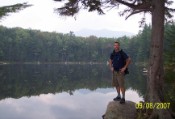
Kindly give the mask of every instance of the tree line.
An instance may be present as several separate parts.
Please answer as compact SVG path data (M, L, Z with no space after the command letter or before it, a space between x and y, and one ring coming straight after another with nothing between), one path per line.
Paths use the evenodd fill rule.
M68 61L72 62L77 61L104 61L104 59L107 59L108 52L111 50L111 45L113 42L113 40L109 40L105 38L98 38L94 36L93 36L86 38L81 37L77 37L72 33L67 34L43 32L35 30L27 30L19 28L11 28L13 29L6 28L1 26L0 29L0 61L17 62L29 62L37 61L44 62L57 62Z
M108 60L109 56L113 49L113 45L114 41L119 41L123 50L129 54L132 59L134 63L140 63L144 66L148 61L150 48L149 47L151 36L151 25L145 25L142 30L136 36L130 37L125 36L118 38L99 38L95 36L83 37L79 37L75 36L73 32L66 34L59 33L53 32L52 33L46 32L42 32L38 30L34 30L18 28L7 28L3 26L0 26L0 61L3 62L61 62L105 62ZM175 53L173 52L175 49L175 41L173 40L175 37L175 23L171 24L166 24L165 26L164 55L165 63L173 63L175 59Z

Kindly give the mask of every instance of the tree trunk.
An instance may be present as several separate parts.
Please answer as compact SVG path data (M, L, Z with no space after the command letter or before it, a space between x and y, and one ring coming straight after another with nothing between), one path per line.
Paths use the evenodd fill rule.
M147 102L154 103L152 104L157 103L164 102L163 86L164 82L163 59L163 48L164 30L164 22L165 4L165 0L152 0L153 7L152 14L152 28L151 43L150 48L151 46L150 53L149 68L148 81L147 86L148 84L146 97L145 101ZM152 119L156 118L161 119L171 119L171 116L168 110L154 108L151 113L151 114L150 118Z

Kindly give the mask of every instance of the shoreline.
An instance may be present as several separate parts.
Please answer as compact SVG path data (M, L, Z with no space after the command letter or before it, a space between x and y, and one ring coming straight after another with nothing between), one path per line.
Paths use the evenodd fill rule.
M45 64L60 64L71 65L78 64L82 65L80 64L84 65L89 64L89 65L100 64L107 64L104 62L92 62L94 61L85 62L79 61L81 62L71 62L67 61L63 62L42 62L38 61L28 62L8 62L0 61L0 65L4 65L15 64L38 64L36 65Z

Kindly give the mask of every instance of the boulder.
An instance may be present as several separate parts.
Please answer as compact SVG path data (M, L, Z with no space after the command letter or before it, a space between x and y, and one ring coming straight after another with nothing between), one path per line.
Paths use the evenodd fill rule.
M135 107L135 103L130 101L126 101L125 104L120 104L120 102L118 101L113 101L109 102L109 103L107 107L106 113L103 115L103 119L136 119L137 117L137 111Z

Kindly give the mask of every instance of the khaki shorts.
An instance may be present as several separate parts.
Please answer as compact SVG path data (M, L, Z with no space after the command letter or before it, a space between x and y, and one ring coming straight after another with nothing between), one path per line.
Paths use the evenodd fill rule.
M116 71L113 72L112 86L123 88L124 88L124 82L125 84L124 79L124 74Z

